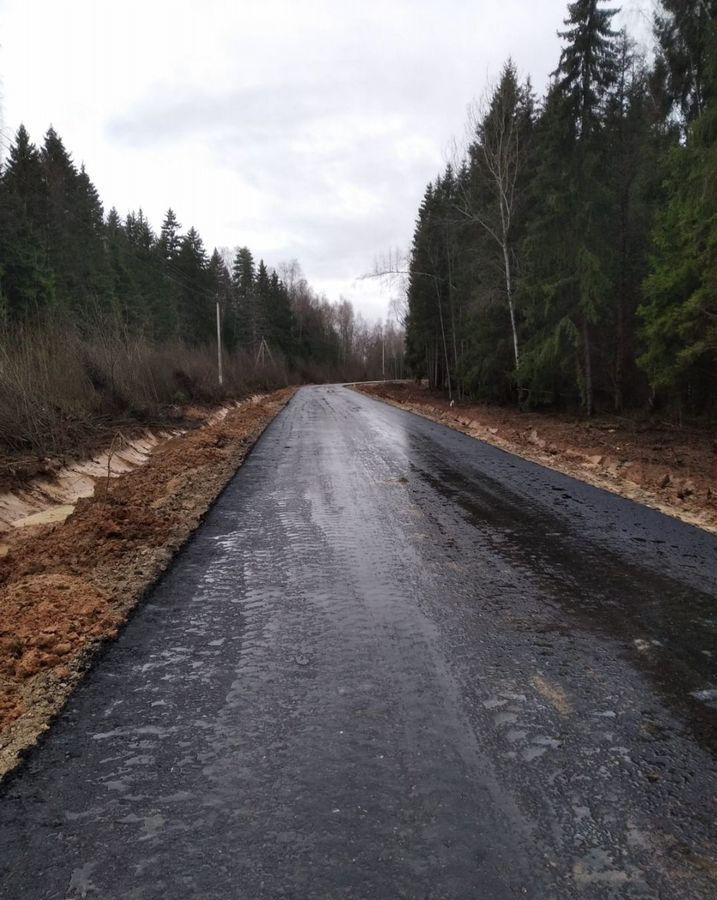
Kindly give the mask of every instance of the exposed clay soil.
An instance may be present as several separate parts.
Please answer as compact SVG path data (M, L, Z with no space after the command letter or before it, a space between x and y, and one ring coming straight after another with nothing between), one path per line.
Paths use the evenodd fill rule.
M0 776L15 766L23 750L32 745L56 714L104 641L113 639L148 587L152 585L197 525L271 419L289 400L296 389L289 388L246 402L190 432L171 438L156 448L143 467L114 479L98 479L94 496L79 500L73 513L64 523L32 526L2 534L5 555L0 558Z
M165 408L157 421L138 422L127 419L119 419L109 422L86 424L72 433L72 448L42 456L36 454L0 453L0 494L17 489L39 478L52 479L61 470L74 462L88 460L96 454L106 452L119 436L125 443L144 436L149 432L157 434L192 430L207 420L207 408L192 404L181 406L170 406Z
M634 500L709 531L717 532L714 435L705 429L675 428L666 423L643 422L623 417L601 417L586 421L570 417L477 404L457 403L452 407L444 396L430 391L422 385L404 383L361 385L357 389L451 427L518 455Z

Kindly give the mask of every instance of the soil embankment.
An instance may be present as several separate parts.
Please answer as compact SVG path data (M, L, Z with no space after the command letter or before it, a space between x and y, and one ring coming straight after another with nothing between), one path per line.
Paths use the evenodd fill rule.
M43 515L25 527L6 530L0 536L3 554L0 558L0 776L15 766L23 750L32 745L56 714L104 641L113 639L145 591L156 580L197 525L271 419L286 405L296 389L288 388L244 402L210 418L204 426L157 443L143 460L130 460L125 474L113 470L111 478L101 466L83 468L82 477L92 482L93 492L90 496L85 483L65 522ZM27 487L26 496L40 496Z
M585 421L573 418L478 404L459 403L452 406L442 395L430 392L425 386L405 383L386 383L358 386L359 390L523 457L656 509L681 520L717 533L717 511L715 503L715 449L713 437L707 430L671 427L668 423L641 422L612 415Z

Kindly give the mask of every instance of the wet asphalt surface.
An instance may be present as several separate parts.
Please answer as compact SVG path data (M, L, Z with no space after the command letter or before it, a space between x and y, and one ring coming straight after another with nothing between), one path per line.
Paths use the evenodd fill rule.
M714 898L717 884L717 604L713 536L341 387L302 388L269 428L199 530L74 696L48 736L0 790L0 898L29 898L171 898L426 900L532 898Z

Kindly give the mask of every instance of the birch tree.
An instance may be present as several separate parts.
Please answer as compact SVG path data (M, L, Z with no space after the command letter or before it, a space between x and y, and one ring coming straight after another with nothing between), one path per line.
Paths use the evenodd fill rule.
M515 302L514 276L516 261L515 238L515 222L519 204L522 179L527 163L531 124L531 102L529 84L522 88L518 82L517 72L512 60L508 60L503 69L498 83L470 113L470 126L473 138L469 148L469 177L460 196L459 211L469 220L475 223L489 236L498 253L510 323L515 369L519 369L520 358L519 338Z

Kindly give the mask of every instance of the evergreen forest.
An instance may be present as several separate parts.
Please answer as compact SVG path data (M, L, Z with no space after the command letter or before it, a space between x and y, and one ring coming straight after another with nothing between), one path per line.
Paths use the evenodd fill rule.
M207 250L196 227L184 228L171 207L156 231L141 210L121 216L115 208L106 211L94 183L51 126L38 144L22 125L12 139L1 134L0 205L0 445L10 450L47 452L69 446L89 421L156 417L169 403L206 402L294 382L413 377L454 397L537 408L594 412L655 411L695 420L712 420L717 410L717 0L662 0L656 6L651 47L644 49L615 24L616 10L601 0L569 2L560 37L563 46L543 97L511 58L469 115L468 140L424 192L410 251L403 325L365 323L346 299L333 303L310 288L296 260L272 268L245 246ZM221 329L225 381L217 378L217 318Z
M0 446L13 450L53 451L73 445L87 424L105 418L156 418L167 404L215 400L302 381L317 382L403 376L403 334L393 322L368 324L344 298L333 303L310 288L295 259L273 271L246 246L208 252L196 228L183 229L173 209L168 209L157 234L141 210L122 216L113 208L107 212L84 166L78 166L52 126L38 147L22 125L11 142L3 139L4 161L0 175ZM223 351L224 384L217 380L217 318Z
M569 2L561 36L562 50L544 96L538 97L529 77L520 77L517 63L509 58L487 96L471 108L466 147L427 188L418 214L408 270L407 359L414 373L454 396L536 407L579 409L584 413L666 409L693 418L714 416L717 401L717 0L661 0L654 18L654 46L646 58L626 31L615 28L616 10L600 0Z

